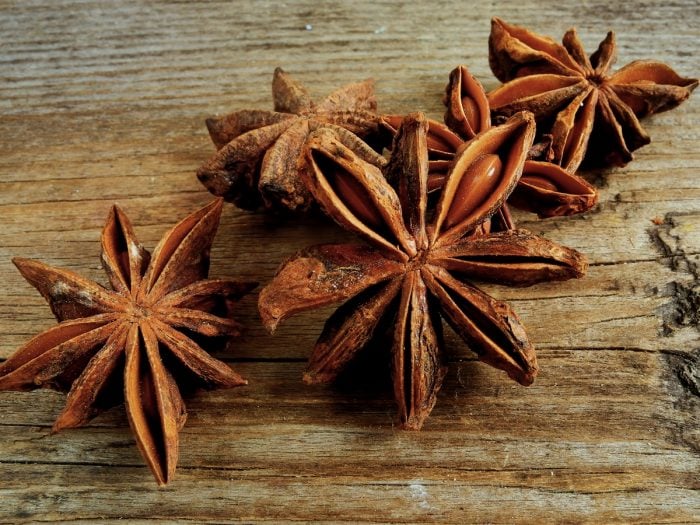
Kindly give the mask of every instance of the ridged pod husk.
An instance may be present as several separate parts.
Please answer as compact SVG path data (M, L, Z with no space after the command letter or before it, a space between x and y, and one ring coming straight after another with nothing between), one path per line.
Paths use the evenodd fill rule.
M665 64L650 60L635 61L612 74L611 67L617 58L614 33L610 31L595 53L588 58L574 28L566 32L561 45L549 38L494 17L489 42L489 59L492 71L504 84L487 95L493 115L507 117L519 111L531 111L537 119L539 134L552 136L552 146L549 159L573 174L583 161L591 165L624 165L633 159L633 151L650 142L650 138L641 126L639 119L645 116L674 108L687 99L698 83L697 79L681 77Z
M485 225L495 212L499 221L509 221L501 206L518 182L534 135L534 119L529 113L515 115L503 125L486 130L458 149L434 215L428 209L430 122L421 114L408 115L398 127L389 162L360 158L330 130L319 129L311 135L304 152L309 169L303 171L307 186L328 214L341 225L361 236L369 245L337 244L318 246L303 250L285 262L259 296L259 311L264 324L272 332L283 318L303 311L340 302L344 303L330 316L313 351L304 378L307 383L331 382L362 347L378 348L376 342L389 331L393 342L390 347L395 401L401 427L419 430L432 410L446 370L445 344L442 335L442 319L446 320L482 361L501 369L524 386L532 383L538 369L534 350L516 313L506 304L491 297L468 282L470 278L519 285L579 277L585 273L586 262L581 254L521 230L493 234Z
M444 120L447 126L466 140L470 140L479 133L488 129L491 125L490 106L484 89L479 81L470 74L466 66L459 66L450 73L443 100L446 109Z
M274 71L272 87L275 111L253 110L240 110L224 116L206 119L206 124L217 151L197 172L198 178L210 192L244 209L254 209L260 207L297 211L304 211L312 205L312 198L299 176L297 164L304 144L310 133L324 125L338 126L337 132L369 138L380 129L373 80L350 84L335 91L318 103L314 103L306 89L280 68Z
M17 258L13 261L23 275L45 298L60 323L33 338L0 365L0 390L31 390L48 387L67 393L66 405L53 426L53 431L82 426L106 408L124 402L129 422L139 450L160 485L172 479L177 464L179 443L178 433L186 421L186 410L178 385L187 388L228 388L246 384L245 380L224 363L212 357L199 344L208 338L220 338L240 334L241 325L229 318L233 304L257 285L250 283L208 279L210 248L219 223L222 201L218 200L187 217L166 233L152 255L138 242L128 217L117 205L111 211L102 234L102 263L111 283L112 291L73 272L48 266L38 261Z
M467 142L491 128L489 101L485 92L478 80L471 75L465 66L459 66L451 72L443 101L446 106L445 121L447 125L433 120L428 121L429 192L436 194L443 188L447 174L458 150ZM565 170L559 165L533 160L525 164L522 177L507 204L538 214L541 218L576 214L587 211L597 203L597 191L582 178ZM527 154L528 159L544 156L551 148L550 142L542 141L529 147ZM382 126L394 135L402 117L394 115L382 115ZM389 174L389 180L394 183L395 174ZM503 206L504 212L508 213L507 206Z

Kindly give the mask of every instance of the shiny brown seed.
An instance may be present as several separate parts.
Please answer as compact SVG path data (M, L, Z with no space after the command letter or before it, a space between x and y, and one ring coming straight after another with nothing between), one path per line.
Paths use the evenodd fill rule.
M383 224L381 216L377 210L371 198L364 187L350 175L345 175L335 174L330 182L336 192L344 201L353 214L359 219L368 225L374 228L378 228Z
M464 174L457 189L444 223L445 227L449 228L460 222L468 216L470 212L483 202L496 187L501 177L503 166L501 159L495 154L484 154L476 159Z
M537 175L522 175L521 182L547 190L554 191L558 191L557 187L552 181L547 178L543 176Z
M538 370L535 352L516 313L505 303L494 300L468 281L473 278L518 286L582 276L587 266L582 255L524 231L509 230L493 233L488 224L492 219L512 228L506 208L501 208L521 175L536 129L533 117L521 113L502 126L482 133L457 152L457 159L447 175L435 212L429 206L427 193L430 183L426 137L430 130L423 114L411 114L398 126L390 163L363 161L356 153L339 147L335 137L321 129L315 132L306 148L336 162L315 162L307 177L310 190L337 223L366 238L370 246L354 243L311 246L286 261L259 297L259 311L264 324L272 332L285 317L343 301L342 305L330 316L312 353L304 381L315 383L333 380L362 349L387 347L391 354L394 395L402 428L418 430L433 409L446 369L446 350L442 333L445 320L484 362L503 370L522 385L531 384ZM350 210L356 205L326 182L339 173L362 185L382 217L391 238L370 230ZM447 231L441 229L452 206L476 206L465 210L468 215ZM533 173L547 172L544 166L532 165ZM353 199L362 194L352 190Z
M472 130L479 130L479 124L480 114L479 109L474 99L468 96L462 97L462 105L464 113L468 123Z

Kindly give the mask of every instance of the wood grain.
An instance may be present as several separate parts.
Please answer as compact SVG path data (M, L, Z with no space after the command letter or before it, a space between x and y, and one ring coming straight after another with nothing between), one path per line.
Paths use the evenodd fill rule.
M518 213L519 225L588 254L592 266L585 280L517 289L489 285L483 288L517 308L537 349L542 372L533 386L524 389L478 361L452 334L450 371L431 418L419 434L393 428L393 408L382 359L372 355L332 387L305 387L300 380L305 360L328 310L292 318L272 337L259 326L254 296L242 302L239 317L249 328L244 338L219 355L251 380L248 388L202 394L190 400L178 472L172 484L158 490L137 452L120 407L97 418L86 428L48 435L65 397L52 392L0 393L0 522L110 521L279 522L700 523L700 128L697 95L676 111L651 117L643 123L653 140L627 168L585 173L600 190L600 206L581 217L543 221ZM104 282L99 265L99 232L112 202L126 208L143 243L151 248L169 226L210 199L193 172L213 152L202 119L234 109L271 107L270 82L273 69L281 65L320 97L342 84L374 76L382 112L424 111L439 119L441 94L450 69L462 62L491 89L497 85L487 66L489 18L496 15L557 38L574 23L591 53L609 28L617 32L620 65L648 57L668 63L683 76L697 76L699 6L695 0L626 2L518 0L497 3L360 1L356 2L47 2L0 2L0 332L0 358L6 358L29 337L54 324L47 306L11 265L11 256L39 258ZM212 275L267 281L285 256L308 244L348 237L312 218L284 219L238 211L227 205L213 254Z

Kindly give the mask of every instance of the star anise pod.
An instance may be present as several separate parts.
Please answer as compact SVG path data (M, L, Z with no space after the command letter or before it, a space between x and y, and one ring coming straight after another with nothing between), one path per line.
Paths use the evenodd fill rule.
M672 109L687 99L698 83L697 79L681 77L665 64L650 60L636 60L614 73L609 70L617 58L614 33L610 31L590 59L586 54L574 28L567 31L560 45L551 39L494 17L489 42L489 62L494 75L505 84L489 93L488 98L494 115L507 116L526 109L536 115L539 134L552 134L551 160L573 174L584 159L590 165L624 165L634 158L631 152L649 143L650 139L638 121L641 117Z
M245 380L224 363L210 356L198 343L239 334L240 325L228 317L233 302L253 289L257 284L222 280L207 280L210 248L219 223L223 201L218 199L186 218L165 234L152 255L139 243L125 213L115 205L111 211L102 234L102 263L112 285L110 290L69 270L54 268L38 261L18 258L13 261L21 273L45 298L60 323L33 338L0 365L0 390L28 390L49 388L68 393L65 407L55 422L52 431L82 426L102 411L123 401L137 445L159 484L165 484L173 477L178 457L178 433L186 421L186 412L179 388L227 388L247 384Z
M428 130L429 167L430 172L428 186L430 192L442 188L448 170L456 152L467 142L491 127L490 108L487 96L480 82L470 74L466 66L459 66L451 72L443 101L447 108L444 117L446 125L429 119ZM541 217L569 215L586 211L595 205L598 197L595 189L582 178L552 163L528 159L524 164L522 176L507 203L519 208L536 213ZM383 115L382 120L384 127L395 133L401 117L390 115ZM528 158L537 157L547 145L540 143L530 148ZM508 213L507 206L502 213Z
M211 138L219 151L198 170L197 176L210 192L244 209L254 209L260 206L293 210L305 210L312 202L311 196L298 176L297 161L309 133L322 125L331 126L340 134L367 137L378 131L377 103L374 93L374 81L370 79L347 85L333 92L316 105L306 89L280 68L274 71L272 90L275 111L257 110L240 110L222 117L206 119Z
M428 123L422 114L408 115L398 131L389 164L366 162L337 140L332 131L323 128L312 134L304 152L310 168L303 172L312 193L334 220L365 238L369 244L333 244L310 247L289 259L260 294L259 309L265 326L272 332L281 320L298 312L345 301L329 318L311 356L304 380L309 383L332 381L344 365L386 329L393 331L392 359L394 394L403 428L419 429L432 409L446 369L441 317L445 319L484 362L503 370L522 385L530 385L538 370L534 350L517 315L507 304L497 301L468 282L469 277L514 285L529 285L543 281L567 279L584 275L586 264L582 255L521 229L477 236L468 235L500 207L516 184L535 132L534 120L529 113L519 113L502 125L483 132L458 151L433 216L428 211ZM386 180L397 180L396 190Z

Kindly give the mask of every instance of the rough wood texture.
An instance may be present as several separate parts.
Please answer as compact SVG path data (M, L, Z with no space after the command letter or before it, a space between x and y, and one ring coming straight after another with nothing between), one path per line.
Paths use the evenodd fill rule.
M122 409L111 410L85 428L50 436L48 431L65 398L53 392L0 393L0 521L162 520L205 522L288 520L495 523L589 522L700 523L700 263L700 154L698 150L700 106L697 94L679 110L645 120L652 141L627 168L586 174L601 191L600 207L580 218L539 221L521 213L519 225L588 254L592 266L587 279L523 289L484 287L517 308L537 348L542 372L533 386L524 389L478 361L452 336L452 364L436 408L420 434L392 429L391 394L380 373L359 374L335 387L305 387L300 380L303 362L328 312L318 312L291 320L273 337L265 334L256 316L255 297L244 301L239 318L250 327L247 336L222 356L250 380L250 387L201 395L188 402L190 418L182 434L181 462L173 483L158 490L135 447ZM2 2L0 10L0 283L0 358L4 358L32 335L54 323L47 306L11 265L10 256L39 258L105 282L97 263L99 232L111 204L116 201L128 211L143 242L151 248L167 227L210 199L193 175L212 150L202 119L235 108L271 108L269 84L274 67L280 65L306 83L317 97L340 85L369 76L377 78L381 111L398 112L423 109L440 118L440 99L450 69L463 62L491 89L497 84L488 69L486 46L490 16L497 15L556 37L574 23L590 51L611 27L617 31L620 65L639 58L655 58L671 65L683 76L697 76L699 6L695 0L630 2L520 1L466 5L460 2L307 2L98 3L94 2ZM285 221L227 208L213 254L212 275L268 280L281 260L313 238L321 242L344 237L332 226L320 226L312 219Z

